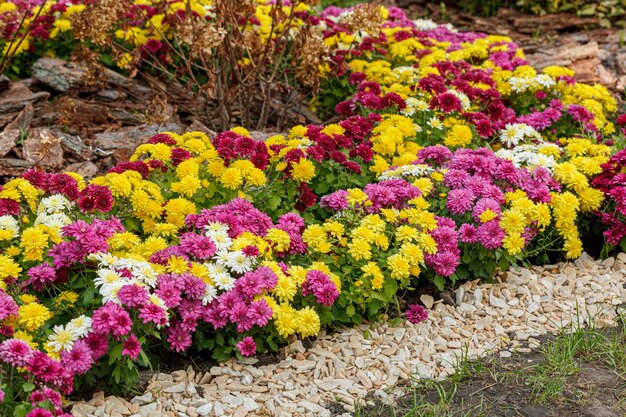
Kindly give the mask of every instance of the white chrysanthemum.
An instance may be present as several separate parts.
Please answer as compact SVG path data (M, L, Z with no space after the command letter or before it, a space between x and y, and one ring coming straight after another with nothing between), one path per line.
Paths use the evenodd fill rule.
M17 220L13 216L5 215L0 217L0 230L6 231L10 231L12 234L11 239L17 237L19 234L19 224Z
M71 224L73 222L70 217L63 213L57 213L51 214L41 213L35 218L34 225L42 224L49 227L55 228L59 230L64 226Z
M415 113L415 108L407 103L406 107L400 111L402 115L409 117L413 116Z
M100 253L89 254L87 259L92 260L97 262L101 265L99 266L109 267L119 260L118 259L117 257L107 252L105 253L100 252Z
M203 305L206 305L212 301L217 297L217 289L213 286L209 284L207 284L205 288L205 291L203 296L201 300Z
M514 165L519 168L530 168L538 166L541 166L551 171L556 164L556 160L550 155L545 155L539 152L540 149L548 146L556 146L551 144L542 143L537 145L531 144L523 144L511 149L502 149L496 152L496 156L512 161Z
M232 289L235 285L235 279L226 271L209 277L215 282L215 286L221 290L228 291Z
M213 279L212 278L212 276L223 272L227 272L226 268L224 266L211 262L206 262L203 264L207 271L209 278Z
M77 339L87 336L91 332L92 328L92 320L89 316L82 315L77 317L70 321L67 325L67 330L71 331L75 335Z
M148 262L130 258L116 258L116 260L109 264L114 270L126 269L139 281L152 287L156 286L158 274L151 264Z
M463 110L467 110L470 108L471 104L469 97L465 94L461 92L455 90L449 89L447 92L457 97L459 100L461 104Z
M227 233L229 229L229 225L219 222L208 222L206 226L205 225L205 230L210 231L219 231Z
M220 230L219 231L215 230L209 230L205 233L207 237L211 238L215 245L217 251L227 251L230 247L232 243L232 240L226 231Z
M228 252L226 266L235 272L239 274L243 274L251 270L253 263L253 259L247 256L240 250L236 251Z
M550 155L537 154L537 163L536 165L546 168L550 170L556 166L556 160Z
M405 165L386 171L379 176L377 180L386 180L391 178L408 177L420 177L424 176L429 175L434 172L434 169L424 164L412 164L408 165Z
M72 208L73 203L68 199L64 196L60 194L55 194L48 197L43 198L40 203L37 209L38 214L42 214L45 213L50 214L59 213L67 210Z
M216 253L213 258L217 265L219 265L223 267L226 267L228 263L229 259L229 252L225 250L223 250Z
M416 110L421 111L425 111L429 110L429 106L427 102L423 100L419 99L414 103Z
M546 74L541 74L537 76L535 80L540 86L547 88L549 88L555 85L556 83L552 77L550 75Z
M48 341L47 345L52 348L55 352L68 351L72 348L74 343L78 338L72 331L61 325L53 326L53 331L48 337Z
M515 163L515 155L511 150L507 149L501 149L496 152L495 153L496 156L500 158L509 160Z
M303 138L298 141L299 142L297 146L298 149L306 149L313 145L313 142L310 140L306 138Z
M519 93L523 92L527 90L532 87L534 79L526 77L511 77L508 81L513 91Z
M134 272L134 276L142 282L151 287L155 287L157 283L158 274L150 264L146 262L142 263L146 265L140 265Z
M442 27L443 27L449 31L453 33L457 33L459 31L450 23L447 23L442 25Z
M432 30L437 28L439 26L435 22L429 19L417 19L412 22L417 30L424 31Z
M417 112L425 111L429 109L428 103L420 99L414 97L410 97L405 100L406 106L401 112L404 116L411 116ZM419 131L421 131L421 125Z
M444 126L443 125L442 121L437 117L433 117L427 121L427 123L431 128L435 129L442 130Z
M118 304L122 304L118 296L119 291L123 286L128 284L130 282L121 280L102 285L99 289L99 293L103 298L102 302L104 304L110 301Z
M96 273L97 277L94 280L94 284L97 288L101 286L116 283L114 282L127 281L115 271L107 268L99 269Z
M504 145L511 146L517 146L524 136L523 124L507 124L504 129L500 131L500 140Z

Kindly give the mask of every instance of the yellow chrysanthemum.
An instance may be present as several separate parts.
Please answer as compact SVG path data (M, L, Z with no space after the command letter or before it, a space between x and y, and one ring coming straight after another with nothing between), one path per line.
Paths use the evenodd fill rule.
M297 312L296 320L297 332L303 337L307 337L314 336L318 334L320 330L320 320L319 316L315 310L311 307L305 307Z
M291 175L295 180L307 183L315 176L315 166L312 161L308 159L303 158L298 162L294 162L291 164L292 168Z
M29 332L33 332L43 326L46 321L52 318L52 314L48 308L41 304L34 302L21 305L18 310L18 323L20 327Z

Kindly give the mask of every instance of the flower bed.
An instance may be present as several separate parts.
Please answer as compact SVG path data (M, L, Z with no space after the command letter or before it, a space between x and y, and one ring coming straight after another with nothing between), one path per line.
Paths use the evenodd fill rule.
M316 336L320 327L374 320L395 305L399 291L430 283L441 289L460 280L478 277L489 280L497 269L504 270L520 262L577 258L582 253L584 232L604 224L608 246L618 244L625 234L623 165L624 117L616 117L617 105L605 88L577 83L567 68L549 67L539 72L527 64L520 49L506 37L461 32L426 21L410 21L399 9L365 6L350 10L328 8L317 16L303 15L331 51L332 72L322 83L317 100L321 111L335 106L342 120L334 124L299 126L263 141L253 139L245 128L233 128L210 140L202 133L160 133L138 147L130 160L89 181L74 173L44 173L32 170L0 189L0 376L0 410L33 417L62 415L62 398L76 386L110 379L120 391L130 389L138 382L138 368L155 363L164 351L207 350L216 359L277 349L291 338ZM406 317L413 321L424 320L424 310L413 306ZM61 28L66 11L56 10L50 25Z

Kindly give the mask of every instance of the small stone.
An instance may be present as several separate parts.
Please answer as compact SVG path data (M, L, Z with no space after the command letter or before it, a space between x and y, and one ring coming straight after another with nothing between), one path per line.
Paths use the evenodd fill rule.
M533 302L528 305L527 310L528 313L533 313L539 310L539 306L537 303Z
M206 404L197 408L196 407L196 412L201 416L207 416L213 409L213 404L211 403L207 403L209 404Z
M476 311L477 309L474 305L466 303L461 303L459 307L459 310L465 313L471 313Z
M246 373L242 376L241 381L241 383L246 386L247 386L251 385L253 381L253 377L250 374Z
M319 413L321 412L325 409L319 405L307 400L302 400L298 403L309 411L315 413Z
M475 289L474 294L474 300L475 304L480 303L482 303L483 297L483 292L481 288L479 287Z
M497 307L503 309L508 309L509 307L506 301L500 298L490 295L489 299L492 306Z
M97 407L104 405L105 399L104 393L103 391L99 391L94 394L92 399L89 403Z
M224 409L221 403L220 402L216 402L214 405L214 412L215 416L219 416L217 417L224 415Z
M249 411L253 411L257 409L258 409L259 406L255 400L249 397L244 397L243 400L243 404Z
M294 368L299 371L307 371L315 368L316 364L316 362L309 360L303 360L294 363Z
M192 396L198 393L197 392L195 385L191 382L190 381L187 385L186 389L186 393L191 396Z
M177 385L173 385L163 390L163 392L168 393L181 393L185 392L185 386L182 384L175 384Z
M500 351L499 356L502 358L507 358L512 356L512 353L510 351L504 350L502 351Z
M456 291L456 298L455 296L456 305L459 305L464 302L463 301L465 292L465 288L462 286L460 286Z
M303 345L301 340L297 340L289 345L289 349L300 353L304 353L306 350Z
M157 403L153 402L140 406L139 410L139 414L143 417L147 416L151 413L157 410Z
M403 339L404 335L406 332L406 328L399 328L394 331L394 337L397 342L399 342Z
M235 407L242 405L243 405L243 400L239 397L238 397L231 395L227 395L223 397L222 396L221 400L230 406Z
M434 299L432 296L425 294L423 294L420 296L420 300L424 305L427 309L432 309L432 308L434 304Z
M80 404L75 404L72 408L72 415L75 417L87 417L92 414L96 410L96 406L85 403L78 403Z
M132 403L141 405L146 404L152 401L153 401L153 397L152 392L149 391L144 394L140 396L136 396L129 401Z
M360 369L356 374L357 377L363 386L368 390L372 388L373 386L371 379L362 371Z

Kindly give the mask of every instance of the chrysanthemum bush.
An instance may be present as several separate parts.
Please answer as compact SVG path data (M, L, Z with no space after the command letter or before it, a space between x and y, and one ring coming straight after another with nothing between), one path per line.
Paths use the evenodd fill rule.
M577 83L569 69L549 66L540 73L528 65L518 47L505 37L460 32L425 21L411 21L398 9L366 6L350 10L331 8L312 18L332 56L333 68L314 101L322 112L334 106L343 119L328 125L297 126L261 142L241 127L222 132L211 141L202 133L160 133L138 147L130 160L89 181L74 173L45 173L34 170L3 185L0 195L0 410L31 417L62 415L63 398L77 386L105 379L122 391L136 384L139 368L154 365L165 352L205 351L218 360L275 349L294 338L315 336L321 327L373 320L396 309L398 292L431 283L442 289L461 279L490 279L495 271L522 262L574 259L582 253L586 230L604 227L607 246L620 244L626 234L624 201L626 156L614 144L624 143L624 116L616 117L617 105L605 88ZM426 310L413 305L405 316L414 323L424 319Z

